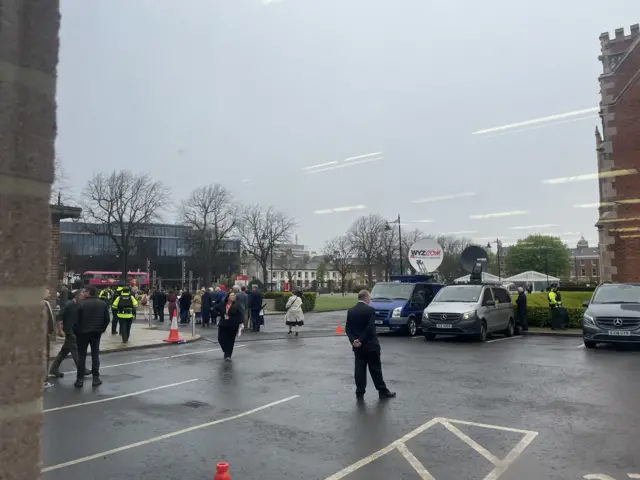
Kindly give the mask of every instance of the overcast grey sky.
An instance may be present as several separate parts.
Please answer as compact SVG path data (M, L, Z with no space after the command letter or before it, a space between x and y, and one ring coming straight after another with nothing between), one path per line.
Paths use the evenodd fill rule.
M581 232L595 242L597 209L573 207L599 201L596 180L544 185L543 180L596 172L594 133L598 118L577 120L593 114L576 115L546 124L472 136L475 131L599 106L599 33L640 22L637 0L595 0L448 0L209 0L63 0L58 93L58 154L77 192L94 173L115 168L147 171L170 186L176 203L196 187L215 182L223 183L243 202L270 204L299 219L299 242L319 249L327 238L343 233L357 216L374 212L392 219L400 213L407 228L420 227L427 233L474 231L468 235L479 240L499 236L509 243L529 233L560 233L573 244ZM382 154L355 160L353 166L343 167L345 158L378 152ZM470 216L519 211L524 214L474 219ZM472 193L476 195L418 203L413 201ZM327 213L321 211L352 206L367 208ZM315 173L304 167L328 163ZM550 224L558 227L512 228ZM426 218L433 223L412 223Z

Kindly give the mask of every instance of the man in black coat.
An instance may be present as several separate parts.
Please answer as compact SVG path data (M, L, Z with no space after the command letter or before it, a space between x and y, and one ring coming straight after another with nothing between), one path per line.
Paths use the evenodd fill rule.
M201 305L202 323L203 327L210 327L211 312L213 305L213 294L210 288L208 289L203 289L203 292L201 300Z
M249 307L251 321L252 327L252 331L256 332L260 331L260 312L262 308L262 296L256 285L253 285L251 293L249 295L248 307Z
M87 350L90 345L91 350L92 364L93 386L98 386L102 384L99 375L99 369L100 365L99 354L100 342L102 334L106 331L110 320L109 313L109 306L103 301L97 298L97 290L92 287L88 289L88 297L80 301L77 311L77 321L74 330L76 334L78 347L78 358L76 387L81 388L83 384L85 372Z
M367 367L381 399L396 397L396 392L391 392L387 387L383 379L381 361L381 348L376 334L375 323L375 310L369 306L370 300L370 293L366 290L361 290L358 295L358 303L348 311L345 330L353 349L355 360L356 399L363 399L366 388L366 373Z
M516 307L519 327L522 332L528 331L527 314L527 299L523 287L518 287L518 296L516 300Z
M61 324L61 328L65 335L65 341L50 368L49 374L61 379L64 375L60 370L60 366L63 360L70 354L77 368L79 362L77 342L74 330L77 319L78 302L86 298L86 290L80 290L71 300L66 303L60 311L57 318L58 324ZM92 373L85 369L85 375L89 375Z
M167 295L163 288L160 288L156 293L154 303L157 314L160 322L164 322L164 314L165 306L167 302Z

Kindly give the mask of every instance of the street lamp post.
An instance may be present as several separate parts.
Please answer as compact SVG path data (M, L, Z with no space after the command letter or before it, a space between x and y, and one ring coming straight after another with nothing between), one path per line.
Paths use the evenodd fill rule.
M385 230L388 231L392 230L391 224L397 223L398 227L399 241L399 256L400 274L402 275L404 271L403 266L402 249L402 245L401 222L401 218L399 213L397 219L391 222L387 222L386 227L385 225Z
M488 242L487 244L487 248L491 250L491 243L496 243L497 254L497 258L498 274L499 281L501 281L501 242L498 238L493 242Z

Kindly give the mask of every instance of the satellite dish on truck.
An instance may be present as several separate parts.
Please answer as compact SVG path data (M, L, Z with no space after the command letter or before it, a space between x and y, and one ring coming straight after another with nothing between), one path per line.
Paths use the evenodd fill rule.
M428 273L433 272L442 264L443 258L443 250L439 243L431 239L423 239L414 243L410 248L408 254L409 261L414 270L420 273Z
M463 269L470 273L470 283L482 283L483 271L488 261L487 253L483 248L473 245L468 247L462 252L460 262Z

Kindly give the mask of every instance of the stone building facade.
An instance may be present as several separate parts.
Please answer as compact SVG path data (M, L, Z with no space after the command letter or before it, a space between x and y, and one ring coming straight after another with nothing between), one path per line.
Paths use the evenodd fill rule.
M640 24L632 25L628 33L622 28L616 30L613 38L606 32L600 36L603 72L599 78L601 90L600 114L602 121L601 130L596 130L597 160L600 177L599 182L600 202L598 223L601 271L601 281L640 281Z
M49 198L53 180L54 144L56 133L56 79L58 59L59 0L0 0L0 206L0 308L2 312L0 335L0 473L2 480L35 480L41 477L42 398L45 375L45 353L46 323L42 320L43 295L48 275L50 257L51 225Z

